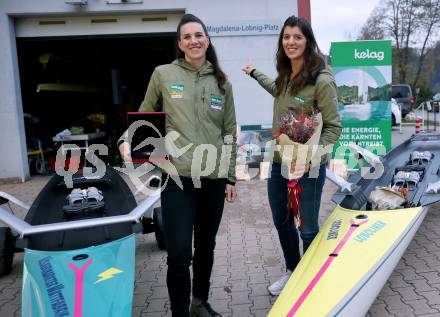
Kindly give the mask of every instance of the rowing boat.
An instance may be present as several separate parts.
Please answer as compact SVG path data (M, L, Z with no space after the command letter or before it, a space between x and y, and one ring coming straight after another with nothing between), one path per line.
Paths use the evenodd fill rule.
M383 157L379 158L370 153L362 152L374 165L351 176L348 182L339 179L330 173L331 179L342 187L332 198L338 204L325 223L305 254L269 313L268 317L283 316L305 316L309 317L332 316L345 316L349 317L364 316L394 269L420 226L431 204L440 200L440 135L424 135L412 137ZM371 200L371 193L377 189L385 187L405 189L405 202L398 208L382 210L374 210ZM374 170L382 170L380 177L369 178Z

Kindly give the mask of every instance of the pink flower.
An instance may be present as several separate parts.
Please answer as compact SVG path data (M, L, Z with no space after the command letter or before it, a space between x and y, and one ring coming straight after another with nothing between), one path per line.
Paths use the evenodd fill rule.
M293 115L293 108L289 108L289 112L281 116L280 119L279 129L273 133L274 137L277 137L282 134L286 134L292 141L303 144L307 142L313 134L314 130L313 123L315 118L315 114L307 116L302 113L296 116Z

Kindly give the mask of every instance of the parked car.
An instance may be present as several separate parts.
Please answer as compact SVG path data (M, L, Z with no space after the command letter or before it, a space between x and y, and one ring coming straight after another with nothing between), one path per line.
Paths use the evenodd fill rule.
M391 98L394 98L397 102L397 103L401 105L401 114L404 118L411 110L412 112L415 102L415 101L410 85L406 84L394 84L393 86L392 84L391 94Z
M402 116L399 105L395 99L393 98L391 98L391 108L392 126L394 126L400 124L402 119Z

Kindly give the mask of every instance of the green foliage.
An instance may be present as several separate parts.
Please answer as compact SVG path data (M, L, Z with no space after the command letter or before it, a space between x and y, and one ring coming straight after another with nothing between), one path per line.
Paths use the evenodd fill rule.
M416 103L417 105L425 101L430 100L431 100L434 93L430 88L427 83L428 82L422 81L421 81L418 87L420 89L418 94L415 93Z

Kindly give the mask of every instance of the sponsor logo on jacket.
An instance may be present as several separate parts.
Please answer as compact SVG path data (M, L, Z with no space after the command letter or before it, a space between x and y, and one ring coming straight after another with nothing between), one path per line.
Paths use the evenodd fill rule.
M168 90L171 98L174 99L182 99L183 97L184 86L183 84L179 84L173 83L169 85Z

